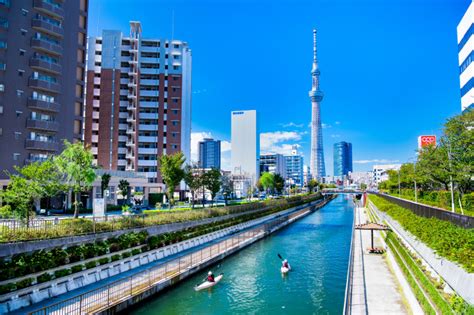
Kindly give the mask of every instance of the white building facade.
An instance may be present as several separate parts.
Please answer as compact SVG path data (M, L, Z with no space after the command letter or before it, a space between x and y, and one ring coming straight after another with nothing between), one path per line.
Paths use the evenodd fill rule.
M233 175L245 176L249 178L252 185L256 184L259 178L259 146L260 148L259 141L258 126L257 113L255 110L247 110L243 111L231 111L231 144L232 148L231 157L231 171Z
M387 164L383 165L374 165L373 168L373 182L374 184L378 184L383 181L388 180L388 170L399 170L401 166L401 164Z
M457 27L458 52L458 56L460 75L461 101L461 107L462 111L473 109L474 105L474 35L474 0L470 5Z

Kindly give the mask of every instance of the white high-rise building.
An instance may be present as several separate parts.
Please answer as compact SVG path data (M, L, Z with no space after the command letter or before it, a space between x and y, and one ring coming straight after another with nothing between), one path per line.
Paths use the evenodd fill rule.
M375 184L379 184L379 183L388 179L388 170L394 170L398 171L400 169L401 165L402 164L386 164L382 165L374 165L373 168L373 181Z
M474 0L470 5L457 27L458 53L460 76L461 100L461 107L462 111L474 108L474 35Z
M257 112L254 110L247 110L245 111L233 111L231 114L231 143L232 147L231 156L231 171L233 175L243 175L251 179L252 184L255 185L259 177L259 139L257 117Z

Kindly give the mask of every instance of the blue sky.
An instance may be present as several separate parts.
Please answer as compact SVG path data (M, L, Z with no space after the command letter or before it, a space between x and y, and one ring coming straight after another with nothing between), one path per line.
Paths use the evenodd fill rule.
M129 20L141 20L144 38L174 38L187 41L193 51L193 126L194 140L209 134L218 139L230 141L230 110L256 109L259 114L262 151L286 152L292 144L299 144L305 156L305 164L309 163L311 106L308 94L311 85L312 41L312 27L318 28L318 56L321 73L320 82L325 96L322 106L323 131L327 174L333 174L333 143L340 141L353 142L354 171L370 170L373 163L395 161L404 162L415 156L418 134L439 134L444 120L460 112L460 98L457 55L456 27L471 0L368 0L360 1L338 0L279 1L221 0L188 1L116 0L90 0L89 32L92 36L104 29L120 29L127 35ZM224 142L223 164L228 166L230 144Z

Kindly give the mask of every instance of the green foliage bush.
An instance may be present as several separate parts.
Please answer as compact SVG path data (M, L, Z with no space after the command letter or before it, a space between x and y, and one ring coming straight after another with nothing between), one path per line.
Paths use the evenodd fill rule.
M10 205L3 205L5 206L0 206L0 218L6 219L11 218L13 217L13 213L12 209Z
M131 252L132 255L136 255L141 253L141 250L137 248L135 250L134 248Z
M55 271L54 276L55 274L55 278L58 278L66 276L71 274L71 269L63 269Z
M46 272L42 274L37 277L37 283L41 283L49 281L53 279L53 276L51 274Z
M82 264L78 264L80 265L75 265L71 267L71 272L74 273L79 272L85 269L83 268L86 267Z
M103 265L109 263L110 261L111 260L107 257L103 257L105 258L100 258L98 261L99 265Z
M85 265L86 269L89 269L97 267L97 261L89 261L91 262L87 262Z
M117 254L112 256L111 255L111 260L112 262L117 261L121 259L121 255Z
M15 283L8 283L4 285L1 285L0 288L0 294L5 294L16 290L17 288Z
M453 224L447 221L443 221L435 218L427 218L418 216L409 210L396 205L378 196L370 195L370 200L376 205L378 209L385 212L400 223L403 227L419 239L428 246L435 250L437 254L458 263L469 272L474 272L474 229L464 229Z

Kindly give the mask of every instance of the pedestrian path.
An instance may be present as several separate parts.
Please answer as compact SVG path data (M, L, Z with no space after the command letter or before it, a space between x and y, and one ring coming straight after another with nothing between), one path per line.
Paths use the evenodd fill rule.
M418 313L413 310L409 310L403 302L404 298L396 278L391 271L387 262L386 255L376 254L369 254L367 250L371 245L371 235L369 231L360 230L356 230L354 234L353 246L354 256L352 278L352 290L350 310L352 314L401 314ZM355 208L355 224L365 224L368 220L365 208ZM385 248L385 245L379 231L374 231L374 247Z

